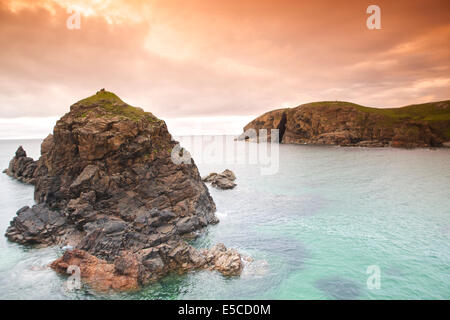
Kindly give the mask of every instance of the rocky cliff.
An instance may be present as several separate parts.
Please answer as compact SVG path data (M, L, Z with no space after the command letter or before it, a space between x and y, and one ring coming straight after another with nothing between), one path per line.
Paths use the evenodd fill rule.
M96 94L72 105L69 112L56 123L53 133L44 140L41 147L41 157L36 161L26 156L26 152L20 146L5 173L24 182L34 184L37 206L20 208L6 233L9 240L24 244L37 244L71 246L77 250L67 252L51 265L55 270L65 273L69 264L81 267L81 276L92 286L103 289L131 289L154 280L174 270L181 272L193 269L205 268L214 269L228 275L239 274L242 268L240 256L236 251L228 249L221 245L210 250L198 250L185 243L180 237L218 222L214 214L215 204L201 178L194 162L190 164L175 164L171 158L172 148L176 145L168 131L165 123L150 113L128 105L112 93L102 90Z
M279 141L283 143L298 144L317 144L351 146L381 147L386 146L411 148L412 147L438 147L450 141L450 100L445 101L408 106L401 108L378 109L365 107L351 103L338 101L332 102L319 102L306 104L293 108L278 109L266 113L252 121L243 128L245 132L254 128L258 133L260 129L268 129L268 139L270 140L270 129L279 129ZM238 139L242 140L249 138L248 132L241 135Z

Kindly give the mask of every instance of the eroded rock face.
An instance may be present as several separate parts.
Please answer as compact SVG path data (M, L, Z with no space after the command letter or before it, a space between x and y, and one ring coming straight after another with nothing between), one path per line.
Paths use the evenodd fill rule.
M220 189L233 189L236 185L237 184L233 182L237 179L235 175L231 170L227 169L220 173L221 174L215 173L211 173L207 176L201 179L205 182L210 182L212 186L217 188Z
M196 164L174 164L171 159L171 150L176 145L162 120L140 109L129 106L112 93L102 90L95 95L72 105L69 112L56 123L53 134L45 139L41 147L41 157L36 161L27 157L25 152L20 146L6 171L10 176L35 185L36 206L19 209L5 235L12 241L25 244L55 244L72 246L77 250L67 252L55 269L60 270L67 261L79 261L88 279L90 275L109 274L105 286L109 288L130 288L158 278L170 271L180 268L185 271L190 268L180 266L190 257L203 254L192 247L179 253L178 259L167 260L165 255L179 248L187 248L180 236L203 228L218 221L214 214L215 206L206 186L201 180ZM131 257L135 258L137 267L126 267ZM156 248L155 259L147 257ZM206 264L195 264L196 268L206 267ZM116 275L120 276L115 284Z
M268 112L252 121L244 127L245 133L236 139L241 140L248 139L256 142L259 138L251 136L255 132L257 136L260 129L267 129L268 141L271 141L271 129L279 129L279 142L293 144L315 144L348 146L381 147L387 146L412 148L417 147L437 147L441 146L450 139L448 128L450 127L450 101L443 101L439 102L393 109L383 109L369 108L346 102L320 102L307 104L292 108L281 109Z

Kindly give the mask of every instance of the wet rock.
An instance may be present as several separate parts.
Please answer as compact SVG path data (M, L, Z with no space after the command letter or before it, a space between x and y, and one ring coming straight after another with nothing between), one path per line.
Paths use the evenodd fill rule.
M66 251L61 258L57 259L50 265L52 269L62 274L67 274L68 266L77 266L80 270L81 280L97 291L122 290L133 290L139 288L139 278L136 272L136 268L132 268L126 273L123 269L127 264L125 260L119 260L117 266L114 264L98 258L82 250L73 250L71 251ZM132 263L127 263L133 265Z
M198 250L182 241L170 241L151 248L143 249L134 254L129 251L122 251L113 262L100 259L82 250L66 251L63 256L52 263L51 267L59 273L65 274L69 266L74 265L80 267L82 279L95 289L104 291L112 289L119 290L125 290L136 289L142 284L155 281L172 271L176 271L181 274L191 270L206 269L217 271L226 276L235 276L241 273L243 266L242 258L237 251L226 248L223 244L219 244L212 248Z
M221 242L209 250L204 251L204 255L206 255L208 262L212 269L216 270L225 275L233 276L234 275L238 275L241 273L243 266L242 260L240 254L236 250L232 249L227 249Z

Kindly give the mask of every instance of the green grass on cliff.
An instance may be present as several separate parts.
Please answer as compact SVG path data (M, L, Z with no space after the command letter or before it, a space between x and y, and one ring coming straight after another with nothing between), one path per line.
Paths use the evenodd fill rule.
M398 108L373 108L364 106L349 102L341 101L322 101L303 104L293 108L283 108L269 111L256 118L246 125L244 129L257 123L259 119L270 114L276 117L275 114L285 112L290 113L299 108L309 108L313 109L317 107L328 107L332 108L345 107L349 107L353 108L359 112L363 127L365 120L364 113L369 113L374 115L378 115L377 120L377 126L386 128L399 127L408 122L425 122L429 124L435 132L437 132L450 141L450 99L443 101L412 105Z
M450 121L450 101L443 101L441 102L427 103L407 106L399 108L373 108L363 107L357 108L361 111L375 113L384 115L393 119L400 120L413 120L436 121Z
M450 121L450 100L445 100L447 101L433 102L408 106L397 108L375 108L362 106L357 104L343 101L328 101L309 103L301 106L351 106L360 111L370 113L383 115L394 120L413 120L436 121Z
M411 121L426 122L433 126L434 129L441 132L446 138L450 139L450 100L434 102L413 105L397 108L371 108L348 102L340 101L327 101L310 103L299 106L300 107L316 107L320 106L339 107L352 107L361 112L375 114L383 116L380 120L380 125L388 127L393 126L398 126L401 122Z
M124 102L115 94L104 90L99 90L96 94L84 99L77 102L76 105L82 105L88 107L99 107L103 109L112 116L118 116L126 118L134 121L138 121L145 118L149 121L156 121L158 120L154 115L149 112L146 112L140 108L133 107ZM80 115L82 118L86 117L89 111L87 110Z

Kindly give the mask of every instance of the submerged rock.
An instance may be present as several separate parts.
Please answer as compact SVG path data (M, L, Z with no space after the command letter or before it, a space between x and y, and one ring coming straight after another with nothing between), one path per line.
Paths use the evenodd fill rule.
M221 174L215 173L211 173L207 176L201 179L205 182L210 182L212 186L221 189L233 189L236 185L237 184L233 181L237 179L235 175L231 170L227 169L220 173Z
M353 300L358 298L361 294L362 288L357 282L336 276L337 277L332 277L320 279L315 282L315 287L322 291L325 294L334 298L338 300Z
M153 281L173 270L182 271L198 268L211 268L226 274L235 274L238 270L239 253L226 250L220 255L230 257L211 262L202 262L205 258L202 252L184 243L180 236L219 222L215 215L215 204L201 178L195 164L174 164L171 159L171 150L178 143L173 141L164 122L148 112L129 106L112 93L102 90L96 94L72 105L69 112L56 122L53 133L44 140L41 146L41 157L36 161L28 157L20 146L6 171L9 176L35 185L35 198L37 205L20 209L5 233L9 240L24 244L36 244L72 246L75 250L67 250L62 257L52 264L53 268L64 273L66 264L79 264L84 279L105 279L104 283L94 284L98 288L128 289Z

